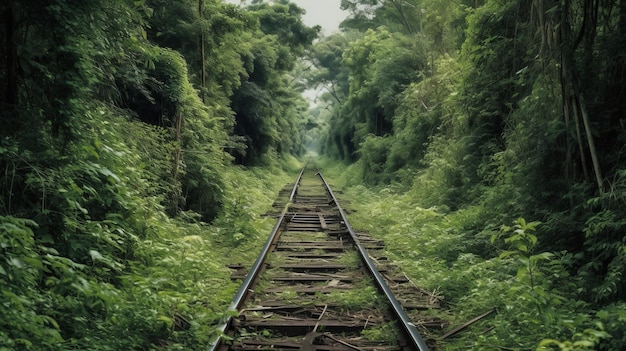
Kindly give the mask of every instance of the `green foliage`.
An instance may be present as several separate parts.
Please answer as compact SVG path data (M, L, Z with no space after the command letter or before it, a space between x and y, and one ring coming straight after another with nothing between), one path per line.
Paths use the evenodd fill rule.
M611 192L592 198L588 201L587 206L591 212L583 226L583 232L585 236L585 251L590 257L581 270L581 275L594 283L590 293L590 298L597 302L607 301L611 302L623 298L626 291L626 283L623 276L624 269L626 269L626 258L624 248L624 238L623 233L626 223L624 219L622 189L624 185L624 178L625 172L619 171Z
M509 246L509 250L503 251L498 258L504 259L509 257L517 261L519 266L516 276L519 285L512 287L511 291L519 294L519 298L532 304L537 308L537 314L543 318L549 323L555 317L552 309L562 303L564 299L551 291L551 285L568 276L563 266L560 265L554 254L550 252L534 253L538 238L534 233L541 222L526 222L522 217L515 221L513 227L504 226L501 233L509 236L503 240ZM491 239L492 244L499 235L494 235Z
M344 114L349 118L356 129L354 139L356 145L363 141L368 133L381 136L391 131L392 119L396 106L395 96L404 90L408 84L417 80L419 76L419 72L426 65L421 46L410 38L389 31L383 27L375 31L369 30L363 39L353 42L344 53L343 58L344 65L350 70L350 87L348 99L343 107Z
M392 345L397 342L398 331L397 330L395 324L386 323L374 328L369 328L362 331L361 334L366 340L385 341Z
M36 306L46 302L46 297L33 291L40 281L44 264L50 264L51 259L42 259L39 254L32 229L37 224L33 221L10 217L0 216L0 250L3 259L0 265L0 302L3 307L0 313L0 346L4 349L50 349L62 340L58 323L51 317L38 311Z
M53 0L46 2L8 0L1 4L0 61L0 252L1 305L0 348L25 350L96 349L200 349L214 333L211 324L220 319L233 288L221 263L224 257L248 259L270 223L259 218L262 205L272 201L260 191L283 181L281 168L295 168L294 159L275 161L287 153L301 154L303 143L323 145L323 152L355 163L342 176L360 207L355 215L366 228L386 233L391 257L399 260L409 275L432 290L439 289L455 302L459 319L497 307L493 331L479 334L478 325L449 348L534 347L543 337L543 348L581 348L618 349L623 344L624 254L624 101L625 5L621 2L460 1L430 0L341 1L352 14L342 27L356 29L332 36L313 47L311 60L319 68L310 83L327 86L323 102L307 117L301 75L289 71L307 67L296 60L311 49L319 28L302 25L303 10L285 0L242 8L216 0L77 1ZM241 164L265 164L277 177L259 171L228 167L232 159ZM519 217L538 218L542 226L517 220L512 227L499 227ZM379 186L376 194L363 186L363 181ZM592 171L600 176L600 186L593 183ZM592 152L599 167L591 168Z
M501 259L513 255L526 255L532 252L537 243L537 236L532 233L536 231L538 225L542 223L536 221L528 223L522 218L520 218L513 222L515 223L513 227L503 226L501 230L504 234L511 233L509 237L505 238L504 242L508 244L512 250L503 252L500 256ZM498 237L494 235L491 239L492 244ZM532 267L529 266L528 272L530 273ZM534 266L537 263L535 259Z
M297 60L311 44L319 31L319 27L307 28L301 21L302 9L291 3L264 4L252 5L245 9L218 1L201 2L186 0L173 3L153 0L149 4L155 9L155 15L151 19L150 38L162 45L175 49L182 55L189 66L189 80L199 86L201 98L210 108L210 118L217 119L222 128L217 129L213 125L213 141L219 145L225 145L238 163L259 164L265 156L274 152L299 154L302 150L300 146L301 130L300 122L304 116L303 100L299 93L303 88L294 86L289 75ZM219 181L210 176L219 172L219 167L206 171L207 164L216 164L203 158L201 165L193 165L190 169L195 176L201 175L214 185L205 191L188 181L184 193L212 193L214 198L187 198L188 208L201 211L205 220L213 219L220 202L219 193ZM234 133L222 142L222 136L215 136L216 130ZM175 123L175 109L166 118ZM191 148L197 152L203 146L195 144ZM172 84L181 91L187 89L178 84ZM181 104L175 107L182 109L188 106ZM197 95L193 91L189 96Z
M573 336L571 341L560 341L552 339L543 339L536 350L554 350L555 348L562 351L585 351L596 350L596 348L602 339L610 338L610 335L604 331L600 324L597 329L586 329L582 332L576 333Z
M0 218L2 259L0 273L2 280L2 304L11 307L2 310L2 346L27 350L58 350L72 347L102 350L141 349L166 343L173 349L199 349L214 336L214 324L219 322L236 288L228 277L230 273L223 263L225 257L253 261L260 234L270 231L271 220L259 221L259 213L270 207L272 199L263 189L270 187L274 195L286 181L277 165L271 172L232 170L228 177L233 183L225 188L229 198L235 199L241 186L256 190L246 193L245 217L235 217L237 213L230 214L237 222L218 221L218 228L170 220L155 200L162 195L146 180L156 178L155 172L161 169L152 158L160 130L105 114L101 121L110 126L92 144L73 154L83 162L74 161L46 173L28 169L36 180L30 182L26 198L45 192L44 208L34 208L36 221L4 216ZM226 232L240 231L247 228L245 243L225 240ZM133 144L123 144L122 131L135 130ZM23 212L24 204L13 200L8 208ZM20 174L6 174L13 177L13 187L19 187ZM3 155L3 160L12 160L19 165L16 154ZM152 143L152 147L137 150L135 146L145 147ZM16 171L23 172L23 166L15 166Z
M255 29L255 21L251 14L241 10L236 6L218 1L203 1L203 14L198 13L198 1L194 0L180 1L173 1L151 0L146 3L154 10L154 14L150 17L150 26L147 30L149 38L161 46L174 49L184 56L191 72L190 78L195 85L200 87L201 55L199 44L199 37L203 34L202 39L205 43L205 65L207 81L202 93L212 102L227 103L227 100L240 85L241 77L246 75L243 58L251 48L247 43L245 34Z
M270 5L263 3L249 6L248 10L258 16L261 31L266 34L275 36L279 45L281 52L281 57L278 66L279 70L288 70L293 68L294 61L293 60L294 56L301 56L317 37L321 30L321 26L308 27L303 24L302 17L304 14L304 10L295 4L288 1L282 1Z
M420 71L426 66L424 48L422 44L410 37L391 32L387 28L382 27L376 30L369 30L364 36L360 36L345 49L342 62L343 70L336 68L337 60L336 53L329 53L322 48L317 55L318 62L322 69L318 79L327 82L330 96L340 104L335 106L329 122L327 148L336 150L341 159L356 160L357 151L364 143L368 135L384 136L393 132L394 114L398 104L398 95L405 91L408 85L421 79ZM382 155L372 156L383 163L376 166L383 168L389 149ZM326 77L327 68L343 74L333 79ZM328 45L335 44L329 40ZM363 156L362 151L358 156ZM347 99L343 100L347 93Z
M414 34L422 24L422 11L420 11L420 1L412 0L404 0L400 1L394 0L389 1L356 0L358 1L346 0L341 0L341 8L350 12L351 16L342 22L341 26L344 28L355 28L363 31L381 26L387 26L392 28L396 31L403 32L407 34Z
M385 171L384 166L387 160L386 159L390 149L392 139L389 137L378 137L370 134L362 143L359 152L361 157L359 161L362 165L363 169L363 180L373 184L380 183L385 181Z
M366 284L365 280L361 286L353 290L333 292L323 298L327 301L332 301L342 308L348 311L355 310L362 310L367 308L378 309L385 305L384 299L382 299L372 284Z
M259 218L273 200L264 189L275 195L285 182L283 168L291 170L297 162L292 159L268 162L271 171L248 171L228 166L232 158L223 150L238 143L230 134L235 122L229 99L248 76L247 60L252 47L245 42L257 29L253 16L231 5L208 0L203 14L194 13L196 1L89 1L55 0L42 4L30 1L10 1L0 4L0 14L8 20L0 31L0 75L2 82L0 103L3 126L0 137L0 350L146 350L151 349L200 350L216 336L215 325L221 320L236 288L224 263L230 256L249 263L262 236L272 224ZM277 124L287 132L297 135L302 105L293 92L276 97L285 116ZM200 62L195 34L206 33L206 61L212 63L208 91L194 87ZM277 142L285 152L298 152L298 136ZM287 84L285 76L272 82L273 93L283 93ZM232 204L224 199L237 199L241 186L256 189ZM226 233L239 233L246 236L243 241L225 240ZM276 40L266 37L261 46L270 52ZM217 220L214 226L205 223L221 216L235 221Z
M461 313L477 314L497 307L493 331L483 334L470 328L467 336L449 346L453 349L535 348L539 339L546 337L545 348L619 349L621 340L605 339L599 320L611 336L623 335L623 321L608 326L609 315L620 321L616 308L624 298L624 194L623 129L624 94L624 39L624 9L623 3L514 1L456 1L436 0L342 1L342 7L352 14L342 27L361 31L361 38L347 31L341 39L349 41L340 66L335 63L330 44L341 43L338 37L319 46L320 75L347 72L349 80L336 83L348 93L329 106L329 114L318 113L320 125L329 130L323 145L324 154L353 162L341 177L355 203L371 202L370 206L361 205L354 216L365 223L365 229L377 228L388 237L390 250L411 276L433 289L439 287L456 302ZM364 196L363 182L377 186L372 200ZM441 275L424 271L418 264L441 270ZM520 217L539 219L543 224L520 222ZM407 58L423 63L412 66ZM432 211L438 216L420 217ZM502 222L515 224L501 229Z
M350 40L349 35L355 34L353 33L342 35L336 34L320 39L312 48L311 56L316 69L309 78L309 85L316 86L325 85L329 95L321 99L328 100L333 99L334 102L341 103L348 94L349 84L348 80L349 74L349 70L342 63L342 57L344 50L348 47Z
M603 340L600 346L601 349L606 350L611 350L620 349L626 340L626 337L623 332L624 328L626 328L626 314L623 301L619 303L608 305L601 310L597 312L596 316L602 324L595 327L599 327L603 326L603 328L597 328L601 331L604 331L610 335L610 337Z
M443 317L458 325L495 307L498 313L472 326L457 339L446 343L446 350L463 350L469 348L480 350L492 349L496 345L509 348L520 347L535 349L542 339L565 340L578 333L586 335L585 330L599 330L596 323L601 321L610 335L620 335L623 326L619 307L608 308L597 315L588 303L580 299L585 289L584 280L567 271L577 257L569 253L543 251L541 243L546 225L517 219L511 226L484 227L490 216L480 205L451 211L445 207L424 208L419 206L420 200L414 194L403 192L401 187L389 186L373 190L354 182L354 175L361 171L354 164L348 168L336 165L324 167L325 175L336 185L345 185L340 196L350 201L350 222L358 230L366 230L386 242L385 255L402 267L404 272L419 286L444 296L451 304L452 312ZM596 345L601 349L614 349L608 345L618 345L619 341L604 338ZM574 341L592 339L575 336Z
M390 151L386 166L387 172L391 177L398 171L404 168L411 170L424 167L429 160L424 159L431 143L433 144L442 124L451 121L455 113L453 102L458 77L455 72L458 68L450 56L444 56L435 63L436 68L432 75L417 83L412 83L399 97L393 125L393 145ZM398 179L412 178L412 176L399 176ZM430 168L435 168L435 164L429 164ZM437 158L443 158L440 152ZM447 140L449 146L450 140Z

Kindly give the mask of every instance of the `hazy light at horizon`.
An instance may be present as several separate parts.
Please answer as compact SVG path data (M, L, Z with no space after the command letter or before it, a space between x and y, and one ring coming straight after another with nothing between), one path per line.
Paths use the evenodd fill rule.
M317 25L322 26L322 35L329 35L339 30L339 24L348 16L348 12L340 10L340 6L341 0L289 0L307 11L303 17L304 24L311 27ZM224 0L225 2L233 4L242 5L242 0ZM243 1L244 5L248 1Z

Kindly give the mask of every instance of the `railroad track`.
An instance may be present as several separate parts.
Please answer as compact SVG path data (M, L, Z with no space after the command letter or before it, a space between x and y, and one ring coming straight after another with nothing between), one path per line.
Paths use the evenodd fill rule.
M372 351L413 350L425 351L433 348L432 340L427 345L419 331L444 328L445 322L418 314L424 309L439 308L439 300L435 295L416 287L403 275L381 257L375 262L370 253L382 249L383 243L362 234L355 233L347 221L344 210L340 207L334 194L319 171L311 167L304 167L293 187L285 187L274 206L280 210L277 222L266 244L253 266L248 270L240 266L231 266L235 271L232 277L244 280L230 308L238 313L237 317L230 317L221 328L224 335L211 345L211 351L275 350L336 351L368 350Z

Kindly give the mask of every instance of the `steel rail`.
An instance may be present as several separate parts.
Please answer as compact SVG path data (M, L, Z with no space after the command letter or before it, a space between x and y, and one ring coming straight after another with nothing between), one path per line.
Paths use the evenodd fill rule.
M265 244L251 269L248 273L228 309L229 312L238 312L249 292L250 288L253 284L261 270L271 248L277 239L279 230L284 221L287 210L290 204L295 196L304 172L306 168L306 163L300 172L292 190L288 203L283 209ZM221 344L222 337L233 320L232 315L229 315L225 321L218 327L219 334L216 340L210 345L209 350L212 351L216 351Z
M420 351L428 351L429 349L427 345L421 337L415 325L410 320L400 303L395 297L393 293L378 270L351 226L348 221L345 213L331 189L326 180L318 169L317 173L322 180L329 194L333 200L340 213L342 219L359 252L362 259L366 265L369 272L373 275L380 290L384 293L391 305L394 313L402 323L401 327L404 329L414 347Z

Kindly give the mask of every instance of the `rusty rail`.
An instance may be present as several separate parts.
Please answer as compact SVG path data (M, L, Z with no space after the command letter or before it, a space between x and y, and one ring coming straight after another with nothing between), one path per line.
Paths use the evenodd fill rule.
M346 214L323 175L318 169L315 177L309 175L301 189L305 166L300 172L288 200L259 256L245 278L228 310L241 313L240 317L227 317L219 327L220 336L210 346L209 351L231 350L229 346L223 344L221 335L234 332L240 328L271 329L282 335L281 330L303 329L293 334L292 338L270 341L259 337L238 342L238 350L249 350L266 347L270 347L282 350L326 350L361 349L337 337L346 331L364 330L370 322L374 324L393 320L397 321L402 337L397 347L402 350L429 351L428 347L381 274L346 218ZM275 283L300 284L304 282L328 282L323 285L300 285L298 290L307 296L331 289L338 285L351 286L354 280L362 280L363 268L359 269L360 279L350 275L344 263L333 262L333 258L346 253L347 247L352 252L356 251L365 270L373 279L377 289L386 300L392 313L392 319L380 316L371 321L358 318L354 315L339 317L337 310L332 310L326 301L317 306L306 297L301 297L307 301L304 306L295 303L272 305L271 300L261 298L253 289L266 265L266 259L273 250L291 250L288 256L293 261L281 264L271 269L279 269L280 274L270 275ZM254 317L261 312L270 314L289 311L285 318ZM328 238L315 241L309 234L301 238L301 232L308 232L328 235ZM272 291L295 291L292 284L287 289L279 284L278 288L266 288L262 295ZM330 342L335 342L335 347L313 344L317 338L324 338ZM316 317L297 318L302 311L312 314ZM312 257L326 257L312 265ZM248 299L255 302L244 309L244 304ZM384 346L381 350L398 350ZM319 326L326 332L317 332ZM258 306L259 298L264 302ZM333 329L340 334L332 334ZM312 187L320 190L311 191ZM332 234L334 239L329 240Z
M239 311L251 288L257 279L269 252L271 251L271 248L278 238L279 229L284 222L287 206L285 206L280 215L257 259L248 273L241 286L228 309L228 311L233 312ZM230 314L225 321L218 327L218 333L221 334L211 345L209 349L211 351L215 351L219 346L221 341L221 337L232 322L233 317ZM291 203L296 193L303 174L306 168L306 164L301 170L295 183L289 198L289 203Z
M318 169L318 174L322 179L327 189L339 211L346 227L350 234L360 254L361 258L365 264L368 270L374 277L379 290L383 292L390 303L394 313L401 322L401 327L403 328L416 350L423 351L429 351L428 346L421 337L415 325L410 320L403 308L396 298L373 262L348 221L345 212L337 200L332 190L323 176Z

